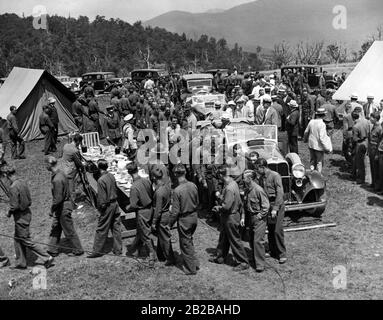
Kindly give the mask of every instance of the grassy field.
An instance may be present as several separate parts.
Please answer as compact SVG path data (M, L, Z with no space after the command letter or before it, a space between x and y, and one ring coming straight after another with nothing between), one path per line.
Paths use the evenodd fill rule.
M275 260L268 260L270 265L263 274L258 274L252 269L239 273L233 272L230 266L209 263L208 258L216 246L218 238L218 233L200 222L194 240L201 268L197 276L187 276L177 267L165 267L158 264L155 269L149 269L135 261L124 257L105 256L98 259L88 260L85 256L77 258L60 255L56 260L55 266L47 271L47 290L34 290L32 285L33 277L30 267L27 271L15 271L8 268L0 269L0 299L195 299L382 299L383 267L383 244L381 237L383 226L383 198L367 191L349 180L346 163L340 154L341 142L341 132L336 132L334 153L326 157L326 164L324 174L327 178L327 187L329 199L328 207L323 216L324 222L336 222L338 227L291 233L286 233L286 242L288 250L288 263L280 266ZM47 242L51 222L48 214L51 200L50 189L50 177L44 166L41 141L27 144L28 159L24 161L16 161L15 164L21 175L28 181L33 199L32 235L36 241ZM92 208L86 207L79 212L73 212L74 221L84 247L89 250L92 246L96 222L96 211ZM333 267L344 266L347 271L347 288L343 290L333 288ZM0 222L0 233L13 235L13 221L6 218L7 204L3 198L0 204L1 215ZM12 239L0 237L0 245L13 261L14 250ZM304 163L308 162L307 146L300 142L300 150ZM12 290L7 289L7 282L15 278L16 284ZM175 251L179 253L178 243L174 243ZM275 270L279 270L282 280L278 275ZM176 230L173 237L177 239Z

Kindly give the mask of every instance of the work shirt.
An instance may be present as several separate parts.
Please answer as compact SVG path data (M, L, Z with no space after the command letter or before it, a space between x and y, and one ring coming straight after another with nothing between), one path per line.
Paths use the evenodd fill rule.
M222 194L223 198L222 208L224 212L224 213L231 214L237 214L241 212L242 207L242 203L240 195L240 191L237 182L233 181L230 181L225 187Z
M9 211L11 214L24 211L30 207L32 202L30 192L26 182L20 179L16 179L12 184L9 191L10 196L9 197L9 207L10 207Z
M275 110L277 111L278 117L278 128L281 128L282 123L283 109L282 105L277 102L272 102L274 103L270 106Z
M367 145L367 140L369 136L370 132L370 123L368 120L364 119L357 119L352 129L353 135L353 141L356 143L363 143Z
M338 115L336 109L336 107L330 103L327 103L322 106L326 111L326 114L323 120L328 128L334 128L334 120L335 122L338 118Z
M52 174L51 180L52 186L52 212L53 212L57 210L66 202L71 200L70 198L69 185L68 180L66 176L63 171L59 170L53 173Z
M76 117L81 117L83 113L83 107L81 103L77 100L72 104L72 112L75 118Z
M199 204L198 190L195 184L191 182L187 181L183 181L175 188L173 193L172 200L172 207L171 214L173 218L172 220L176 220L179 215L183 216L189 214L196 212L197 208Z
M267 195L271 204L272 210L278 211L284 203L284 192L283 188L282 179L280 175L276 172L269 169L265 169L265 174L259 178L259 185L263 188Z
M245 212L251 215L251 216L255 215L260 214L264 217L266 217L270 208L270 204L267 195L263 189L253 181L249 187L245 189L245 195L244 202Z
M118 113L114 111L112 114L108 114L107 118L106 116L107 133L108 137L112 139L120 138L121 136L121 123L120 118Z
M7 122L9 131L12 130L16 133L18 133L19 132L17 119L15 115L12 113L10 113L7 117Z
M56 107L54 106L49 105L49 107L51 111L51 113L50 118L53 124L53 125L57 126L59 122L59 118Z
M292 136L298 136L299 126L299 113L298 109L293 109L286 119L286 131Z
M160 220L162 214L169 211L171 200L171 190L170 185L162 182L160 182L156 187L156 189L154 193L153 201L154 207L154 211L152 224L156 224L158 220Z
M101 210L105 210L108 205L116 200L117 200L117 190L116 181L113 175L114 174L104 172L98 180L97 183L97 201L98 209Z
M352 130L354 123L354 121L351 114L346 114L343 118L343 136L344 140L345 140L352 137Z
M80 152L74 143L69 143L64 145L63 149L63 153L61 161L62 168L64 173L66 174L68 178L74 178L76 171L77 168L81 168L82 166Z
M46 132L53 128L54 126L50 118L46 112L42 112L39 118L39 122L40 128L41 131L45 131Z
M133 211L137 211L142 209L146 209L150 208L152 204L153 194L152 186L150 181L151 180L139 177L138 179L134 181L131 187L130 194L130 209Z

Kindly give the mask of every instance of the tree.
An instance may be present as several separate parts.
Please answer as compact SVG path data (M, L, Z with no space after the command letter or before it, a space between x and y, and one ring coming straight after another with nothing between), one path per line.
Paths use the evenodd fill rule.
M333 43L328 45L326 49L326 54L333 62L337 64L340 62L345 62L347 58L347 48L343 47L344 46L340 43L336 42Z
M302 41L297 44L296 49L296 62L300 64L317 64L319 63L324 45L324 41L318 42L305 42L305 43Z
M279 43L275 45L272 54L272 59L273 63L276 68L280 68L284 65L286 65L293 61L293 54L290 48L289 44L283 41L284 42Z

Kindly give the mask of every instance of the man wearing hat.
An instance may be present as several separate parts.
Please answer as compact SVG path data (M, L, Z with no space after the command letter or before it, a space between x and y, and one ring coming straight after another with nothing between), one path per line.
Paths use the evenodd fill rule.
M304 132L309 122L315 115L315 109L316 111L315 104L313 99L309 94L307 88L303 88L302 90L301 103L301 115L300 136L303 137Z
M48 99L48 107L51 109L50 118L54 127L53 137L55 145L56 143L57 145L58 135L58 129L59 119L56 107L55 108L56 99L52 97L51 97L49 98Z
M81 96L76 99L76 100L72 105L72 112L75 122L76 125L81 133L83 132L83 104L86 104L85 100L84 102L84 97Z
M124 117L124 124L122 130L122 137L123 141L122 146L122 150L127 154L131 156L135 155L137 150L137 143L134 138L134 128L132 124L133 116L133 114L128 114L128 115Z
M98 161L98 166L101 175L97 182L97 207L99 214L98 223L95 236L92 254L86 256L89 258L95 258L103 256L103 249L107 240L109 229L113 236L113 253L118 256L122 254L121 222L119 206L117 202L117 188L115 179L113 174L107 172L108 164L106 160L102 159Z
M261 123L259 124L266 125L273 125L278 126L279 122L279 117L277 111L273 108L271 107L272 101L271 97L268 95L264 95L263 100L263 118Z
M311 170L316 170L321 173L322 172L324 157L324 152L328 153L332 152L332 144L330 139L327 134L326 130L326 126L323 120L326 115L326 110L323 108L319 108L315 114L315 118L310 121L304 133L304 141L308 143L310 154L310 166Z
M8 132L11 145L12 159L25 159L24 153L25 149L25 144L24 140L20 137L19 132L19 130L18 121L16 117L17 109L15 106L11 106L10 109L10 113L7 117Z
M322 105L326 103L326 94L327 92L325 88L324 88L320 90L316 99L315 106L315 110L316 110L322 106Z
M186 275L195 275L199 269L199 262L196 256L193 241L193 236L196 230L198 218L197 209L199 203L198 190L195 184L187 180L185 176L186 172L185 166L182 164L177 164L174 168L174 174L178 180L178 186L174 189L172 197L172 206L170 212L170 220L169 225L172 226L177 220L178 224L177 226L179 237L179 242L183 263L183 270Z
M244 118L244 114L243 110L245 101L241 96L236 102L236 106L233 113L233 118Z
M359 111L359 108L363 111L363 107L362 105L358 103L358 95L355 93L353 93L350 98L350 108L349 113L351 114L357 106L358 108ZM361 118L365 118L365 116L364 112L363 112L358 116Z
M121 146L122 132L122 124L120 119L119 112L117 111L115 106L111 105L106 108L107 112L105 124L106 128L104 130L106 134L106 139L110 141L115 145L117 146Z
M291 100L288 104L290 111L286 118L286 128L288 140L289 152L298 154L298 145L299 123L299 107L298 103L294 100Z
M44 260L44 265L47 269L53 265L54 258L47 253L43 248L33 242L30 235L30 226L32 215L30 208L32 202L30 192L27 183L19 178L14 167L9 167L6 171L8 177L12 183L9 192L9 210L7 215L9 218L13 216L15 224L15 230L14 239L16 262L15 269L27 269L27 248L39 257Z
M267 225L266 220L270 206L268 198L265 192L255 181L255 172L252 170L246 170L243 177L245 188L244 203L244 207L246 219L250 228L250 246L252 250L252 254L257 272L263 272L265 267L265 254L264 239ZM241 226L245 227L245 217L241 216Z
M43 105L43 111L39 117L39 127L41 132L44 136L44 151L45 155L47 155L51 152L55 152L57 150L54 138L55 127L51 120L50 115L52 111L52 110L49 106L45 105L44 107Z
M277 95L273 95L271 96L272 100L272 104L271 107L275 110L277 111L278 117L278 130L280 130L281 129L283 113L283 108L281 104L279 103L279 99Z
M379 109L378 105L374 102L374 97L372 94L368 94L367 97L367 103L364 104L363 107L364 114L366 119L370 119L370 115L375 112L379 110Z
M368 139L370 135L370 122L360 115L364 115L363 109L359 107L355 107L352 113L352 117L354 120L354 125L352 129L354 148L353 173L358 184L365 184L365 157L367 152L368 144Z
M72 246L72 254L78 256L84 253L81 242L74 227L72 218L73 204L70 192L69 182L65 173L61 170L55 157L49 156L46 160L47 168L52 174L51 178L52 188L52 202L50 216L52 219L52 225L49 237L49 247L48 252L53 256L57 256L59 253L59 245L62 233L64 233L65 237L69 240Z
M130 204L126 208L127 212L136 212L137 229L136 236L131 247L127 250L127 255L132 255L137 250L144 248L149 250L149 266L153 268L156 258L153 241L151 237L152 207L153 201L153 192L152 185L149 179L143 178L139 176L136 162L132 162L127 165L128 173L132 176L133 180L130 193Z

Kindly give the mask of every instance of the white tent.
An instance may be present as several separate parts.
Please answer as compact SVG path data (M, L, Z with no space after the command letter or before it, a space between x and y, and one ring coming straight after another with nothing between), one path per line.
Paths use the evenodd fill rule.
M383 41L375 41L359 63L357 65L334 95L332 99L339 100L349 100L351 95L355 92L358 96L360 101L366 101L368 93L374 95L375 101L377 104L383 97Z

